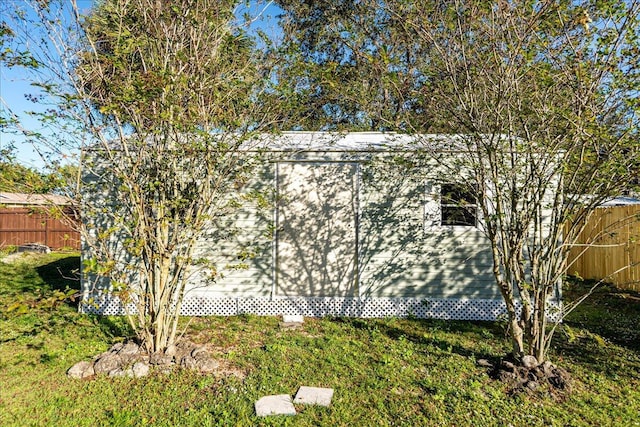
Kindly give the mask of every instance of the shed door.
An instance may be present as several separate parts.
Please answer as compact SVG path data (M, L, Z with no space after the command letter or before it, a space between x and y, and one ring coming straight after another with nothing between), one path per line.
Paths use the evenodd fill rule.
M332 162L312 163L293 162L278 164L278 214L276 294L280 296L337 297L352 296L356 295L356 275L357 245L356 241L357 201L357 164Z

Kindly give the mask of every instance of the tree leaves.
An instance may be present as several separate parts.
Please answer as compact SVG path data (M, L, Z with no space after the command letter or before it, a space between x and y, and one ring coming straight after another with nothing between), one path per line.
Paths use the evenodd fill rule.
M251 56L251 43L238 28L230 26L233 2L204 2L194 5L190 2L167 4L143 0L128 2L112 0L101 3L85 21L84 27L88 38L93 44L87 48L76 71L80 83L95 105L103 114L112 115L140 130L165 126L198 127L210 129L232 126L238 123L242 107L251 94L251 86L257 80L256 67Z

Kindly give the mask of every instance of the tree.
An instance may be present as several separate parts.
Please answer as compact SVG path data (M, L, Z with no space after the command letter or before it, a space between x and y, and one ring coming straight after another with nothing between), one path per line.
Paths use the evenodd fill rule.
M46 193L51 191L54 186L46 175L26 166L8 161L0 162L0 191L23 193Z
M320 1L312 7L280 2L286 12L285 38L301 45L289 63L287 72L301 72L303 85L287 89L303 99L299 102L325 114L309 115L313 127L359 129L370 125L375 130L396 130L413 133L443 132L462 135L452 149L457 155L443 158L438 178L445 184L456 183L477 194L482 226L492 246L495 279L505 302L516 356L531 355L544 362L554 329L547 324L550 298L556 295L561 278L568 272L567 254L586 219L603 200L628 188L638 157L639 60L639 5L637 1L540 2L422 1L389 0L384 2L348 2L338 7ZM397 105L412 107L397 121ZM560 319L572 308L566 307L554 317ZM387 92L398 87L411 88L407 91ZM399 104L385 93L398 94ZM361 82L374 82L369 90ZM344 69L355 70L345 77Z
M166 349L175 342L180 310L188 279L198 263L214 277L218 272L194 258L198 240L223 218L233 213L241 203L230 195L245 185L254 164L249 156L238 152L239 145L247 143L247 135L262 125L251 101L260 80L250 40L239 28L233 28L234 1L217 1L168 3L148 0L130 1L113 0L101 3L85 21L83 26L89 45L81 56L75 74L78 91L88 103L86 113L95 115L97 109L101 125L117 129L115 141L100 131L100 154L95 165L99 171L103 159L118 184L116 198L122 203L110 216L95 249L99 257L98 270L108 273L124 304L133 303L136 309L132 324L150 352ZM108 241L113 233L123 242L129 263L124 262Z
M133 328L149 352L161 351L175 343L181 306L189 276L197 271L215 278L218 273L211 264L196 258L197 242L206 234L223 242L224 220L252 196L232 196L241 192L258 160L238 149L247 146L251 135L263 127L269 112L260 111L252 100L259 95L262 76L251 39L235 16L235 1L207 1L105 0L97 3L85 16L75 3L31 2L36 23L52 37L38 60L50 79L39 84L56 103L56 109L47 113L45 120L60 127L66 138L84 149L82 164L85 180L80 198L86 227L82 231L85 244L90 245L92 256L84 261L84 273L95 285L119 296ZM21 23L28 15L21 13L16 22Z
M276 99L286 100L289 105L286 109L293 118L281 125L288 129L321 130L407 130L432 124L433 116L421 106L420 90L424 83L421 75L426 47L412 42L412 35L402 23L403 18L391 13L376 0L336 2L328 1L307 2L277 1L283 12L281 18L282 42L272 53L279 65L274 69Z
M549 302L563 276L572 267L567 265L567 255L587 217L606 199L623 191L630 181L629 171L638 157L640 68L638 61L640 37L639 25L640 3L619 1L574 3L566 2L465 2L455 1L413 8L403 4L393 12L404 16L407 27L419 42L432 48L429 68L422 71L429 77L430 107L437 111L452 132L463 134L460 160L452 169L448 179L453 179L461 173L469 178L470 187L477 191L484 229L492 245L495 277L507 307L515 355L534 355L540 363L545 360L554 328L548 328Z

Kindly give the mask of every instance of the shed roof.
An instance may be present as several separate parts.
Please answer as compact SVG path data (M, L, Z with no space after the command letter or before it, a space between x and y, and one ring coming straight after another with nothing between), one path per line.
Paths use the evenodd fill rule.
M463 135L433 134L405 134L378 132L307 132L296 131L274 134L259 134L242 145L246 149L261 149L291 151L381 151L393 149L412 150L432 149L438 151L456 149L460 148Z
M402 134L390 132L363 132L289 131L291 132L267 133L258 133L251 135L236 135L241 142L238 148L243 151L263 150L274 151L338 151L363 152L393 150L412 151L410 150L455 151L464 148L463 139L470 137L466 135L454 134ZM103 147L100 143L84 149L87 151L101 151ZM112 140L111 148L117 150L120 144L119 140ZM148 142L152 142L153 135L147 135ZM227 137L234 138L234 136L228 134L220 137ZM124 138L132 138L134 135L128 135ZM181 138L188 138L186 134Z
M63 206L72 204L71 200L68 197L54 194L32 194L22 193L0 192L0 205L21 206L35 206L58 205Z

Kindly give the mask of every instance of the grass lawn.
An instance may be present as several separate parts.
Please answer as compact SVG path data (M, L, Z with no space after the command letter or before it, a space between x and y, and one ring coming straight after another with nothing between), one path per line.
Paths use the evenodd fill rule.
M138 379L97 377L89 380L68 380L65 371L77 361L89 359L130 334L123 318L80 315L72 302L61 302L57 297L67 286L77 288L70 271L78 267L78 254L54 254L20 257L7 264L0 259L0 426L82 426L111 425L198 426L219 425L242 426L367 426L390 425L421 426L539 426L601 425L640 426L640 295L604 287L572 314L556 336L551 359L572 373L574 391L568 396L557 395L544 388L529 395L508 395L503 385L490 379L475 362L478 358L497 358L509 350L503 327L499 323L400 319L306 319L303 330L280 330L277 318L252 316L197 318L189 323L187 334L194 342L206 343L225 368L217 375L205 376L182 370ZM266 394L294 394L300 385L334 388L335 393L330 407L299 406L296 417L255 417L253 402ZM570 296L579 294L585 286L576 282L565 292Z

